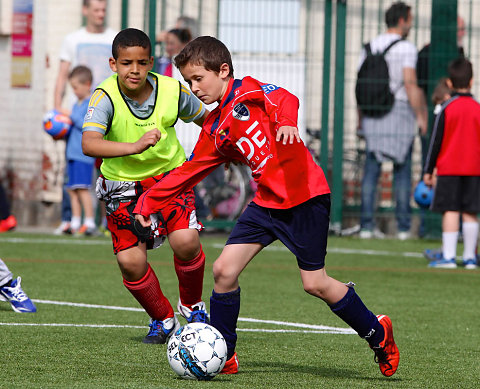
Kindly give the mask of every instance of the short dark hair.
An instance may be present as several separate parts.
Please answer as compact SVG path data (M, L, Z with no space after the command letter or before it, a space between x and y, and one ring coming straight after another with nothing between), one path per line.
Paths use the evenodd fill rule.
M83 6L85 7L89 7L92 0L83 0ZM102 2L106 2L106 0L96 0Z
M409 13L412 7L408 5L401 1L392 4L386 12L385 15L385 21L388 29L390 28L398 26L399 21L402 17L406 21L408 18Z
M168 31L168 33L174 35L178 38L181 43L185 44L191 41L192 40L192 36L190 30L185 28L175 28Z
M151 50L151 43L149 38L143 31L133 28L128 28L119 32L115 37L113 41L112 48L112 54L113 58L117 59L119 54L119 48L137 47L141 47L148 50L150 56Z
M228 64L230 69L229 76L233 78L233 66L230 52L226 46L219 40L210 36L201 36L188 43L178 55L174 58L175 65L180 68L190 63L196 65L200 65L205 67L205 69L219 73L221 65L224 63Z
M452 61L451 61L448 67L448 75L454 89L462 89L469 88L470 81L473 77L473 69L472 64L466 57L460 57Z
M77 78L81 84L92 83L93 81L93 76L91 70L87 66L81 65L77 65L79 66L74 67L70 73L69 72L68 79L70 80L74 78Z

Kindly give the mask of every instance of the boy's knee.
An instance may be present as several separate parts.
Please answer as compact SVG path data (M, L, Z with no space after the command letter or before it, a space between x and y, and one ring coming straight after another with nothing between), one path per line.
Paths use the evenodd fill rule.
M192 234L189 233L185 234L176 234L174 238L169 240L171 247L174 252L176 257L181 260L186 261L190 260L196 257L200 252L201 248L199 239L197 234Z
M148 267L146 262L137 261L130 258L123 258L121 259L117 258L117 262L121 271L122 275L126 280L131 282L136 281L142 278L146 273Z
M229 267L224 265L221 260L220 262L218 260L214 262L213 267L213 275L215 283L226 283L236 281L237 277L229 268Z
M304 291L309 294L317 297L322 298L325 294L326 290L325 286L322 285L317 283L309 282L303 284Z

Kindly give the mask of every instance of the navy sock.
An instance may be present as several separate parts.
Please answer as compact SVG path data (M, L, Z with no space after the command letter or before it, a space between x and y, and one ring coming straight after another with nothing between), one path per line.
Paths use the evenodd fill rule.
M365 339L372 347L377 346L384 340L384 331L383 327L379 322L376 316L370 311L369 311L355 291L353 287L349 287L345 296L338 302L330 306L331 310L357 332L359 336Z
M240 287L237 290L226 293L216 293L214 290L210 299L210 321L212 326L219 330L225 339L227 347L227 359L230 359L234 355L237 338L236 330L240 307Z

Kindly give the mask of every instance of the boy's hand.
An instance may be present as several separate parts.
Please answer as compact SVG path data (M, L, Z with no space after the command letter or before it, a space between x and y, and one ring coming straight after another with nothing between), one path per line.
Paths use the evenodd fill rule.
M155 146L160 139L161 138L161 134L159 130L158 129L154 129L145 133L138 141L134 143L135 149L135 154L139 154L141 153L150 147L151 147Z
M426 173L425 173L423 177L424 184L430 187L434 186L435 182L434 181L434 176L432 174Z
M276 142L281 141L283 136L283 144L286 145L288 140L289 144L293 144L295 138L297 142L301 142L300 136L299 135L298 128L290 126L281 126L277 131L276 138Z
M140 214L135 214L135 220L139 222L143 228L144 227L147 228L151 226L151 222L150 218L148 218Z

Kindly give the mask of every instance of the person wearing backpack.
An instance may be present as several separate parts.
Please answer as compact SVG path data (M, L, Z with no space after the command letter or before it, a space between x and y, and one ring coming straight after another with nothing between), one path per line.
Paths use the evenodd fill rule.
M424 95L418 86L416 74L417 48L406 39L412 26L413 18L410 6L400 1L392 4L385 13L387 31L370 41L362 51L356 87L356 93L359 119L358 123L358 135L364 137L366 142L366 158L362 183L360 233L360 238L381 238L385 235L375 227L374 216L377 184L383 162L393 161L393 171L395 206L397 225L397 237L402 240L410 238L411 214L410 202L411 192L411 156L413 143L418 127L423 135L427 130L427 110ZM371 69L365 69L364 64L368 64ZM377 76L372 81L372 74Z

